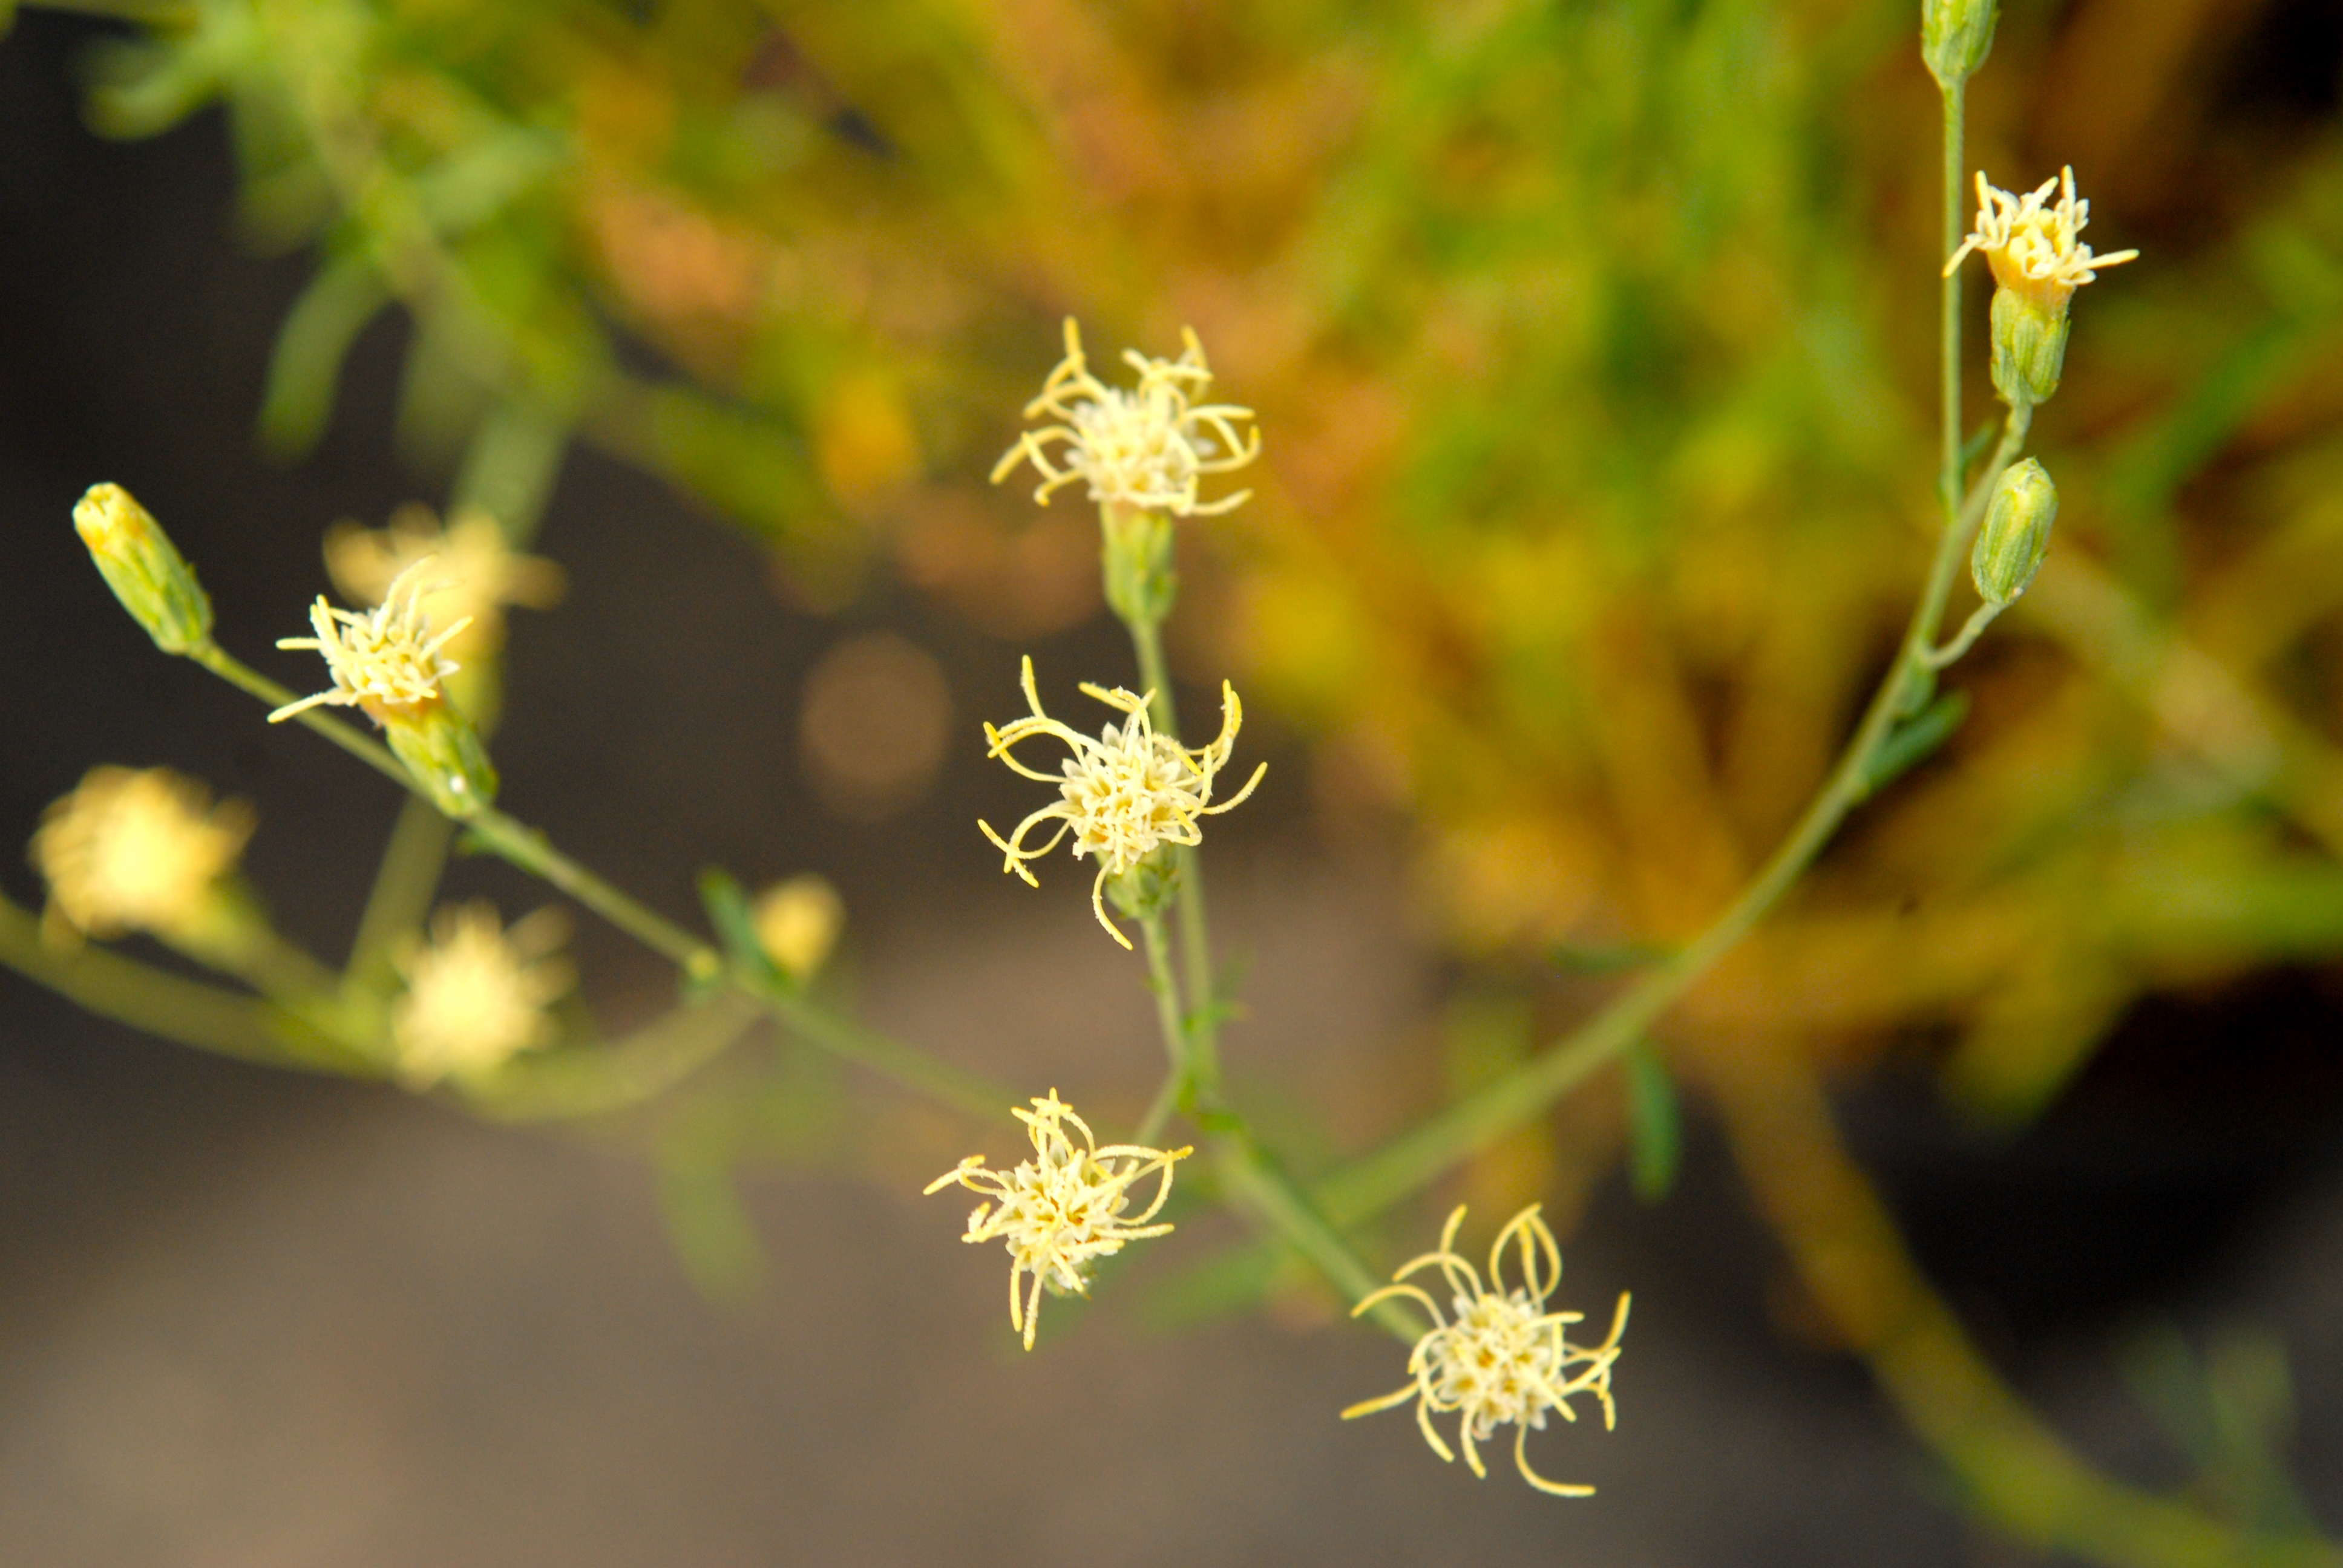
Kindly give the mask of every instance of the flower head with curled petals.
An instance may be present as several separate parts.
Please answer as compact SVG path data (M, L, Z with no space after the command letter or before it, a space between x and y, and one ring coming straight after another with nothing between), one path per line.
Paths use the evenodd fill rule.
M87 771L75 789L49 807L31 842L31 859L49 883L52 911L78 931L105 938L136 929L171 934L195 924L236 860L256 823L249 807L233 799L215 807L203 784L166 769L101 767Z
M1474 1444L1489 1440L1501 1424L1516 1424L1515 1460L1522 1475L1536 1489L1558 1496L1591 1496L1594 1487L1550 1482L1531 1470L1524 1449L1528 1430L1544 1427L1549 1411L1576 1420L1570 1400L1584 1393L1601 1404L1606 1430L1616 1424L1609 1382L1629 1312L1629 1296L1620 1296L1609 1334L1599 1346L1572 1344L1564 1331L1584 1314L1546 1310L1546 1302L1559 1283L1562 1266L1558 1246L1534 1203L1515 1215L1499 1233L1491 1250L1487 1287L1471 1263L1453 1249L1465 1210L1460 1205L1448 1219L1437 1250L1407 1262L1386 1286L1358 1302L1353 1316L1393 1296L1411 1296L1425 1308L1436 1325L1416 1342L1408 1363L1412 1382L1388 1395L1361 1402L1341 1412L1346 1420L1415 1400L1420 1428L1428 1444L1446 1462L1455 1456L1431 1423L1433 1413L1460 1412L1459 1438L1468 1464L1477 1477L1486 1473ZM1407 1282L1409 1275L1436 1265L1453 1291L1453 1322L1447 1320L1431 1293ZM1509 1289L1503 1283L1503 1259L1509 1243L1517 1243L1523 1283Z
M1169 1198L1173 1163L1193 1152L1189 1147L1168 1151L1130 1144L1097 1148L1091 1130L1052 1090L1046 1098L1034 1098L1031 1111L1011 1108L1027 1127L1036 1154L1006 1173L986 1170L982 1155L969 1157L923 1190L929 1195L954 1183L988 1197L972 1212L963 1240L970 1243L1003 1239L1012 1260L1010 1288L1011 1321L1029 1351L1034 1345L1040 1294L1046 1284L1054 1293L1086 1293L1092 1261L1119 1252L1127 1241L1168 1234L1172 1223L1149 1223ZM1131 1185L1152 1173L1161 1177L1151 1201L1137 1214L1127 1213ZM1064 1129L1069 1122L1081 1136L1078 1147Z
M435 636L419 601L443 585L422 578L434 560L427 556L407 566L389 584L378 607L364 614L332 608L321 594L310 610L315 637L278 639L279 648L309 648L319 652L327 661L334 684L327 689L274 710L267 718L275 723L318 705L359 707L381 723L388 712L412 712L443 700L441 681L459 668L440 650L469 625L469 618L458 620Z
M1127 950L1132 944L1109 921L1101 900L1107 879L1128 872L1163 844L1192 846L1201 842L1200 817L1228 811L1249 796L1265 771L1265 763L1228 800L1210 804L1214 780L1230 758L1243 711L1232 687L1223 682L1223 727L1212 743L1193 750L1154 730L1148 712L1151 696L1082 684L1080 690L1127 716L1122 724L1109 723L1095 739L1045 714L1039 700L1030 656L1021 664L1021 687L1031 714L998 729L987 723L988 757L998 757L1023 777L1060 786L1061 799L1029 815L1006 839L980 819L979 828L1005 856L1003 869L1038 887L1025 862L1047 854L1071 832L1075 857L1095 856L1101 866L1092 889L1092 906L1101 924ZM1027 767L1012 754L1015 744L1044 734L1063 741L1071 750L1056 777ZM1061 824L1050 840L1037 848L1025 847L1026 834L1053 818Z
M1202 477L1242 468L1259 456L1259 431L1240 437L1233 422L1252 418L1252 410L1232 405L1195 403L1213 379L1193 330L1183 330L1184 352L1175 360L1149 357L1127 349L1123 359L1138 372L1137 385L1127 390L1100 382L1088 367L1074 319L1064 322L1065 357L1048 377L1041 393L1024 410L1027 419L1047 415L1056 422L1024 433L991 472L997 484L1021 461L1030 461L1042 478L1034 498L1045 506L1053 491L1081 479L1093 502L1182 516L1208 516L1229 512L1250 497L1247 490L1205 504L1198 495Z
M1980 203L1974 229L1944 266L1948 277L1972 250L1984 254L1998 286L2047 307L2061 307L2081 285L2096 280L2096 269L2135 260L2139 254L2135 248L2097 256L2078 236L2089 222L2089 201L2077 198L2071 167L2023 196L1990 186L1981 170L1975 176ZM2055 189L2061 194L2054 204L2047 199Z

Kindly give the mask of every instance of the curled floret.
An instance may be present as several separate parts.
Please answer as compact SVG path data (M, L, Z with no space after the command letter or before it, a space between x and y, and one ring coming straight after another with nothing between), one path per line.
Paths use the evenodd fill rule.
M1031 1111L1012 1107L1012 1113L1026 1124L1035 1155L1005 1172L985 1169L983 1155L970 1156L923 1190L929 1195L955 1183L987 1197L971 1213L963 1241L972 1243L1002 1239L1013 1261L1009 1284L1011 1323L1029 1351L1033 1347L1041 1291L1086 1294L1092 1263L1120 1251L1126 1242L1170 1233L1172 1223L1151 1223L1169 1198L1174 1163L1193 1152L1189 1147L1168 1151L1132 1145L1097 1146L1091 1128L1051 1090L1047 1097L1032 1099ZM1137 1213L1129 1212L1131 1186L1151 1174L1160 1178L1151 1201ZM1065 1131L1069 1124L1081 1134L1079 1146Z
M1431 1422L1433 1413L1460 1413L1458 1437L1468 1465L1478 1477L1487 1473L1476 1448L1504 1424L1515 1424L1514 1456L1519 1472L1531 1485L1552 1495L1592 1496L1594 1487L1551 1482L1533 1471L1524 1450L1529 1431L1543 1428L1549 1412L1574 1422L1574 1398L1585 1394L1601 1405L1606 1431L1616 1425L1610 1383L1629 1311L1630 1297L1620 1295L1607 1338L1593 1347L1573 1343L1564 1332L1584 1315L1546 1309L1563 1272L1559 1247L1534 1203L1513 1217L1491 1246L1488 1283L1453 1246L1466 1211L1462 1205L1449 1216L1437 1250L1412 1260L1394 1274L1393 1282L1359 1302L1353 1316L1395 1296L1412 1298L1429 1313L1434 1325L1416 1342L1408 1362L1410 1382L1391 1393L1343 1410L1345 1421L1415 1400L1419 1426L1427 1443L1445 1462L1456 1456ZM1434 1296L1408 1279L1426 1268L1438 1268L1451 1290L1453 1319L1443 1314ZM1517 1247L1522 1282L1508 1288L1503 1277L1508 1244Z
M1126 349L1123 358L1139 375L1134 387L1110 387L1091 372L1074 319L1064 323L1065 357L1050 372L1041 394L1023 410L1027 419L1047 417L1054 422L1023 433L990 474L997 484L1021 462L1030 462L1041 477L1034 499L1045 505L1058 488L1084 480L1091 501L1181 516L1216 516L1239 507L1252 493L1244 490L1207 504L1200 499L1200 481L1204 477L1243 467L1258 456L1261 444L1257 428L1239 434L1235 422L1252 419L1252 410L1233 405L1200 403L1213 377L1194 331L1183 329L1183 353L1176 359L1155 358Z
M1026 863L1047 854L1071 834L1073 855L1099 860L1091 900L1099 922L1127 950L1132 943L1110 921L1101 901L1107 880L1131 870L1163 845L1194 846L1202 841L1201 817L1227 811L1248 798L1266 770L1262 763L1233 796L1212 804L1214 780L1229 760L1243 711L1232 687L1223 682L1223 726L1214 741L1190 749L1154 729L1148 709L1153 696L1081 684L1081 691L1125 715L1122 723L1110 722L1095 739L1046 715L1039 701L1031 657L1022 661L1021 685L1031 712L1002 728L985 725L989 758L998 758L1024 778L1060 786L1060 799L1028 815L1006 839L980 819L980 829L1004 855L1003 869L1038 887ZM1019 743L1044 735L1065 742L1071 752L1055 776L1026 766L1011 751ZM1027 834L1053 819L1060 826L1046 842L1029 848Z

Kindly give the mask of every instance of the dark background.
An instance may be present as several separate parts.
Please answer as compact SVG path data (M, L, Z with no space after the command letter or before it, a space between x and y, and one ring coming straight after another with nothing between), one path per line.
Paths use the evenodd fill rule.
M2024 1560L1974 1531L1852 1362L1809 1340L1788 1274L1699 1128L1680 1188L1654 1208L1608 1187L1567 1240L1573 1305L1636 1291L1616 1434L1547 1432L1542 1467L1604 1488L1594 1503L1561 1503L1436 1462L1403 1413L1342 1426L1333 1412L1402 1378L1384 1342L1282 1312L1158 1338L1121 1311L1095 1312L1029 1359L1001 1322L1000 1258L959 1248L960 1203L915 1199L916 1181L786 1172L753 1179L750 1202L779 1271L745 1305L703 1301L675 1260L639 1161L580 1136L481 1127L435 1103L225 1063L97 1021L14 975L0 975L0 1562L34 1564L542 1564L1008 1562L1967 1563ZM263 461L249 433L271 339L307 262L246 256L229 238L233 173L216 115L149 144L105 144L80 126L73 67L87 26L34 15L0 45L0 822L20 835L93 763L171 764L260 807L247 866L288 930L337 957L397 804L381 782L192 668L162 659L110 602L66 524L71 500L97 478L124 482L163 518L204 574L228 646L297 686L307 658L269 648L322 586L318 530L438 489L399 467L388 439L399 327L379 324L360 347L324 447L291 469ZM1014 709L1014 649L882 589L837 620L788 608L752 546L608 461L573 454L540 542L573 578L558 610L516 615L502 765L508 805L675 917L690 918L696 869L720 861L754 881L812 867L845 891L866 1010L879 1021L992 1072L1111 1096L1152 1072L1146 1000L1061 871L1038 895L998 875L970 819L1013 810L1013 782L983 767L974 721ZM2333 977L2292 972L2137 1014L2061 1109L2016 1143L1983 1144L1942 1122L1924 1088L1886 1080L1847 1099L1844 1120L1955 1305L2064 1432L2137 1480L2185 1475L2113 1372L2127 1337L2164 1322L2203 1339L2238 1323L2280 1335L2298 1379L2297 1478L2343 1526L2343 1075ZM1422 1031L1443 975L1413 939L1388 849L1312 838L1295 753L1257 718L1272 781L1214 840L1223 919L1257 961L1232 1055L1342 1114ZM804 670L848 629L893 626L938 654L953 682L959 744L930 799L879 826L823 815L800 780L793 725ZM582 920L575 941L593 1003L614 1026L649 1015L669 994L662 965ZM1045 668L1121 669L1120 641L1099 621L1032 649ZM459 863L449 884L521 911L541 897L502 867ZM35 878L12 856L0 882L37 902ZM1227 1233L1201 1221L1174 1247Z

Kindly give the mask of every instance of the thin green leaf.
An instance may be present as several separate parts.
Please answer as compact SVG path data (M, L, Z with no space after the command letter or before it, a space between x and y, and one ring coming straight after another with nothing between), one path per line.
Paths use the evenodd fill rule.
M1879 790L1942 746L1966 719L1970 701L1965 691L1954 690L1944 693L1916 717L1895 728L1875 752L1859 793L1866 797Z

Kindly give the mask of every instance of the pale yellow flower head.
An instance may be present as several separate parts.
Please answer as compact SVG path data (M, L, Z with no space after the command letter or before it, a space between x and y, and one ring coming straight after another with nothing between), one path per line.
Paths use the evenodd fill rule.
M1080 690L1127 716L1092 739L1044 714L1037 694L1030 656L1021 662L1021 686L1031 714L1000 729L985 724L989 757L1000 758L1022 777L1059 786L1061 799L1029 815L1006 839L980 819L980 829L1005 855L1003 869L1038 887L1025 862L1047 854L1071 833L1075 857L1095 856L1101 866L1092 890L1093 909L1101 925L1126 949L1132 944L1109 921L1101 900L1107 879L1128 872L1163 844L1192 846L1201 842L1200 817L1228 811L1250 796L1266 769L1262 763L1236 794L1218 804L1210 804L1214 779L1229 759L1243 712L1232 687L1223 682L1223 727L1212 743L1192 750L1153 730L1148 709L1151 696L1082 684ZM1036 770L1018 760L1011 748L1041 734L1060 739L1071 750L1057 776ZM1061 824L1049 840L1037 848L1025 847L1026 834L1052 819Z
M30 844L30 859L49 883L53 910L77 930L101 938L139 929L168 934L193 927L214 898L217 882L231 869L256 825L252 811L239 800L214 805L203 784L166 769L100 767L86 772L76 789L49 806Z
M1168 1234L1171 1223L1149 1223L1168 1200L1174 1163L1193 1152L1190 1147L1166 1151L1131 1144L1097 1148L1091 1130L1052 1090L1047 1098L1034 1098L1031 1111L1012 1108L1012 1113L1027 1124L1035 1154L1006 1173L986 1170L982 1155L970 1156L923 1190L929 1195L954 1183L988 1197L971 1213L963 1241L973 1243L1002 1239L1012 1259L1009 1292L1012 1328L1021 1331L1025 1349L1034 1346L1041 1290L1086 1294L1091 1263L1119 1252L1127 1241ZM1128 1213L1131 1185L1151 1174L1161 1176L1151 1201L1138 1214ZM1070 1122L1082 1141L1078 1147L1064 1129Z
M845 910L839 893L828 880L814 873L803 873L769 887L758 896L752 910L753 929L763 950L784 972L801 982L819 973L830 954L844 923Z
M547 1044L557 1031L547 1007L568 990L575 978L568 965L548 956L563 939L565 924L558 910L541 910L505 930L493 907L478 902L441 910L433 920L429 940L402 956L398 966L407 984L391 1009L391 1038L398 1077L413 1087L424 1087L445 1079L474 1077L500 1066L518 1053Z
M2135 248L2097 256L2078 236L2089 221L2089 201L2077 198L2070 166L2056 178L2021 196L1989 185L1981 170L1976 177L1980 204L1974 229L1944 266L1948 277L1971 250L1984 254L1998 286L2049 308L2063 306L2079 286L2096 280L2096 269L2135 260L2139 254ZM2054 189L2061 193L2055 203L2048 201Z
M469 624L460 619L435 636L420 601L441 584L424 577L435 561L427 556L405 568L388 585L382 604L365 614L333 608L321 594L310 609L315 638L278 638L278 648L313 648L326 658L334 684L326 690L276 709L267 718L275 723L318 705L359 707L380 723L393 713L411 713L444 699L440 683L460 667L441 650Z
M1518 1212L1499 1233L1490 1251L1487 1285L1469 1261L1453 1250L1465 1211L1461 1205L1449 1216L1437 1250L1411 1261L1393 1276L1395 1282L1359 1302L1353 1316L1393 1296L1410 1296L1427 1311L1435 1325L1415 1343L1408 1363L1412 1382L1389 1394L1343 1410L1345 1420L1416 1400L1418 1424L1428 1444L1446 1462L1455 1455L1431 1423L1433 1413L1460 1413L1459 1438L1468 1464L1477 1477L1487 1473L1474 1445L1490 1439L1501 1424L1516 1424L1515 1458L1520 1473L1536 1489L1559 1496L1592 1496L1594 1487L1548 1482L1530 1467L1524 1449L1528 1431L1542 1428L1550 1411L1574 1422L1571 1399L1584 1393L1602 1406L1606 1430L1616 1424L1610 1382L1629 1312L1629 1296L1620 1296L1609 1334L1599 1346L1572 1344L1564 1332L1583 1313L1546 1311L1547 1301L1559 1283L1562 1266L1558 1246L1534 1204ZM1438 1267L1452 1291L1453 1322L1428 1292L1405 1281L1426 1267ZM1509 1242L1518 1245L1522 1282L1509 1289L1503 1281L1503 1260Z
M1137 385L1128 390L1102 383L1089 369L1074 319L1064 323L1066 356L1047 378L1042 391L1023 411L1028 419L1047 416L1053 423L1025 432L997 465L990 477L997 484L1021 461L1030 461L1042 478L1034 498L1044 505L1055 490L1078 481L1086 482L1091 501L1180 516L1208 516L1229 512L1250 497L1248 490L1204 504L1198 494L1202 477L1242 468L1259 456L1259 431L1239 435L1233 421L1252 419L1252 410L1232 405L1199 403L1213 378L1193 330L1183 330L1184 351L1176 361L1149 357L1127 349L1123 359L1138 372Z
M558 563L513 550L493 516L476 507L457 511L443 528L427 506L410 505L397 511L385 529L367 529L349 522L338 523L325 535L324 554L329 577L347 600L373 608L387 602L394 583L421 561L436 559L438 570L416 598L434 624L466 629L446 642L450 654L459 658L495 649L501 640L503 606L546 608L559 601L566 577Z

